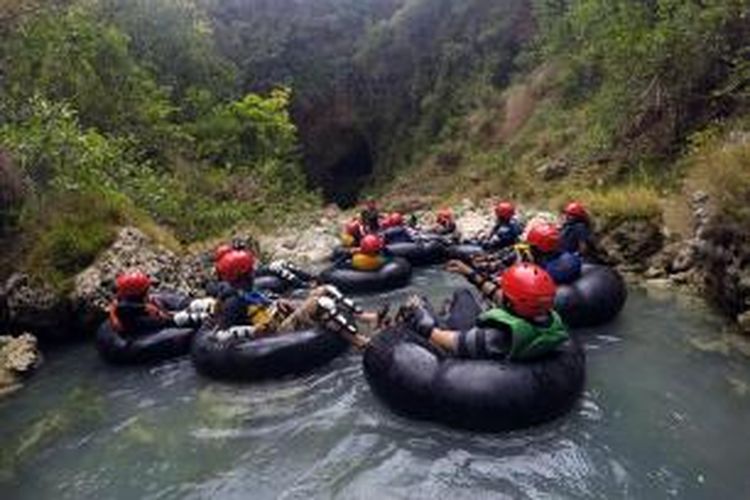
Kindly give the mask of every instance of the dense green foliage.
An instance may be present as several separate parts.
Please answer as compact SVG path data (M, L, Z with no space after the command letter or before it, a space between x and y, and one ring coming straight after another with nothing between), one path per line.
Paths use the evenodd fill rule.
M346 183L350 199L371 175L378 183L410 172L427 180L418 187L493 194L497 185L518 196L548 196L551 184L540 187L534 173L539 164L558 156L583 169L564 189L588 188L593 174L608 193L624 180L650 200L655 196L647 184L680 174L677 159L695 133L715 123L745 114L750 96L750 0L235 0L15 0L0 6L0 70L0 145L8 154L0 166L0 180L10 188L2 198L2 231L16 224L43 248L68 248L73 263L85 260L109 237L108 230L82 230L95 236L75 249L59 229L84 216L52 217L58 203L68 215L99 199L101 217L86 225L103 227L150 218L173 229L183 242L212 236L238 223L261 224L314 203L305 176L330 194ZM622 195L605 196L614 214Z
M659 0L647 2L596 0L574 0L567 2L537 0L538 12L543 30L540 36L542 57L562 62L564 69L561 104L569 108L584 105L587 112L586 133L581 142L588 152L597 153L615 148L626 148L631 156L670 153L685 140L691 130L746 105L750 80L747 58L750 50L750 2L743 0Z
M314 202L315 197L307 192L297 152L297 133L288 111L290 92L284 89L272 90L266 95L237 93L233 65L216 53L207 22L195 3L164 0L129 2L103 1L79 1L66 6L37 7L28 15L19 15L3 34L0 133L0 146L7 156L3 163L3 183L15 182L14 192L23 192L23 199L7 197L2 202L14 209L3 213L3 232L13 227L22 233L28 249L28 266L42 273L68 276L88 263L113 236L115 225L145 221L149 217L169 226L185 242L213 236L239 223L262 225Z

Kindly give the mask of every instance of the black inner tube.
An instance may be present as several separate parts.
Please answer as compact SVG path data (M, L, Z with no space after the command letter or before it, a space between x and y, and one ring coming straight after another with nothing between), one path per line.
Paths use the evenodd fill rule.
M357 293L385 291L407 286L411 278L412 268L407 260L396 257L387 262L377 271L362 271L353 269L349 263L333 266L321 273L320 278L323 282L332 284L345 292L353 292Z
M162 330L131 337L125 337L114 331L110 322L106 321L100 326L96 336L96 348L105 361L116 364L141 364L154 363L188 354L192 337L196 329L186 328L167 328Z
M404 242L392 243L387 246L388 252L392 255L406 259L412 266L427 266L441 263L445 261L447 257L446 246L441 242L435 239L423 240L411 242Z
M566 324L570 327L575 328L592 327L601 325L613 320L623 308L627 298L627 289L621 275L615 270L607 266L592 264L584 264L580 278L570 285L559 285L556 297L555 306Z
M220 379L253 381L306 373L329 362L347 350L349 343L339 335L321 328L314 328L256 339L232 339L222 342L215 340L215 327L205 327L198 332L193 341L191 355L194 365L201 374Z
M574 340L568 341L553 353L541 359L526 363L504 361L459 359L447 356L400 324L375 337L364 353L363 363L366 377L375 394L397 413L414 418L432 420L454 427L472 430L496 432L528 427L554 419L570 410L579 398L585 384L585 355L580 345ZM451 327L463 327L473 324L480 309L478 301L465 294L461 300L458 294L452 305L450 316L442 323Z

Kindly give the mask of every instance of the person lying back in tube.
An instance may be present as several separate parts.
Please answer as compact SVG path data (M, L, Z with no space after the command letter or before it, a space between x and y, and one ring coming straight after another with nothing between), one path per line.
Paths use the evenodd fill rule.
M577 253L573 253L563 250L560 232L554 224L546 223L537 223L528 232L525 243L515 245L493 255L478 256L472 260L472 267L453 265L452 267L463 274L467 274L473 271L491 275L501 272L514 263L523 261L536 263L546 270L552 277L556 284L569 284L580 278L582 267L582 259Z
M398 212L393 212L384 217L380 225L381 231L379 235L383 238L385 243L389 244L396 243L411 242L418 238L419 232L418 230L407 225L405 216Z
M255 268L255 256L248 250L233 250L222 257L216 266L221 280L229 285L216 306L216 313L214 319L218 327L215 335L218 340L229 340L233 338L258 338L266 336L303 330L318 325L341 334L356 347L361 348L366 344L366 337L360 333L357 325L348 319L350 315L365 322L376 322L383 317L387 311L378 314L361 311L349 298L342 295L334 286L321 286L313 288L306 299L300 303L270 296L253 289L253 283Z
M313 276L293 264L283 260L276 260L260 269L270 274L274 275L295 288L303 288L313 280ZM214 268L216 279L212 280L205 284L205 288L209 296L216 298L222 296L225 290L232 287L230 285L222 281L219 275L218 264L223 256L234 250L241 250L246 247L238 241L232 244L222 244L217 247L214 252Z
M351 266L353 269L366 272L379 270L387 263L390 257L382 237L372 234L368 234L363 237L359 246L348 250L350 255L348 258L351 262Z
M454 215L451 209L447 208L444 208L437 211L436 218L436 223L429 230L429 232L452 239L456 241L460 239L457 226Z
M606 252L599 246L594 235L591 218L585 206L580 202L576 201L572 201L565 206L562 212L562 222L560 226L561 240L561 244L562 250L580 255L584 258L603 262L607 260Z
M492 359L522 362L537 359L552 352L569 339L569 334L559 315L554 310L556 286L549 274L537 265L525 262L512 265L497 282L489 280L478 274L468 275L469 280L480 289L485 296L497 305L480 315L474 327L465 331L450 330L438 328L436 320L425 303L417 297L411 299L402 312L412 330L436 346L457 357L475 359Z
M516 211L515 207L511 202L505 201L498 203L495 207L496 222L490 233L482 242L482 246L487 250L494 251L509 247L517 243L523 231L521 224L515 219Z
M368 198L363 209L360 213L360 220L364 234L377 234L381 228L381 217L376 200Z
M343 247L348 248L355 248L360 246L364 233L361 223L358 220L354 219L347 222L344 226L341 235L341 242Z
M151 280L146 274L139 271L131 271L119 275L116 279L116 298L109 310L109 320L114 330L124 336L131 336L142 335L174 327L197 328L207 319L211 311L213 303L212 299L200 299L192 301L187 309L176 311L170 310L164 300L157 295L150 295Z

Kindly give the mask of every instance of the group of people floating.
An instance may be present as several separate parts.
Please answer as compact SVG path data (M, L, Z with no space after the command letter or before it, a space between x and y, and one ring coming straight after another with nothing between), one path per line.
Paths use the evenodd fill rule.
M473 320L473 324L458 328L442 321L426 299L414 295L397 309L386 305L375 311L364 310L332 284L287 262L277 261L260 267L253 251L239 244L219 246L214 253L215 281L207 286L208 297L191 300L175 300L151 293L150 277L139 271L127 271L116 278L116 297L110 309L107 331L128 343L129 339L147 338L151 333L171 329L200 330L203 341L229 349L235 344L245 344L315 328L339 337L358 349L366 351L378 334L396 326L447 356L458 359L491 360L506 363L527 363L544 358L570 340L568 328L555 307L558 286L574 282L580 275L584 260L597 258L589 213L580 202L571 202L565 207L560 223L539 222L525 229L512 203L505 201L494 206L496 223L490 232L462 242L452 210L442 209L436 213L434 225L421 229L415 217L406 218L400 213L381 214L376 203L369 200L359 216L344 225L341 248L336 254L334 266L346 265L362 273L376 272L394 258L389 251L389 244L400 241L414 241L427 236L446 244L470 244L475 251L455 254L445 265L445 270L463 275L484 300L483 310ZM304 298L294 298L270 292L259 284L263 276L270 276L297 289L304 287ZM460 302L467 291L457 291L453 303Z

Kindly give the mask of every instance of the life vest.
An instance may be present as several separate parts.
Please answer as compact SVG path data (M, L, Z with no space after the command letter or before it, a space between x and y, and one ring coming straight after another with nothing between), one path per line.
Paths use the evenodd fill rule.
M569 252L578 252L582 242L589 243L592 237L591 229L588 223L576 220L563 223L561 230L562 249Z
M356 238L352 235L348 233L345 232L341 234L341 240L342 246L349 248L354 247L356 244Z
M162 319L169 318L169 313L162 309L153 298L150 297L145 301L143 313L147 318ZM117 333L125 333L126 329L123 321L118 314L118 307L119 303L116 299L109 307L108 315L111 326Z
M509 329L512 334L512 343L508 359L513 360L524 361L540 357L553 351L570 337L560 317L555 311L551 311L552 322L547 326L537 326L524 319L514 315L502 308L494 308L480 315L477 322L478 326L501 329Z
M255 291L249 292L240 292L239 296L245 304L248 324L254 327L264 329L272 329L280 324L283 319L275 304L263 294Z
M582 267L582 260L578 254L567 252L563 252L552 258L543 264L544 269L546 270L557 284L569 284L580 278Z
M357 270L364 271L375 271L380 269L385 263L385 257L381 255L370 255L362 253L355 253L352 257L352 267Z

